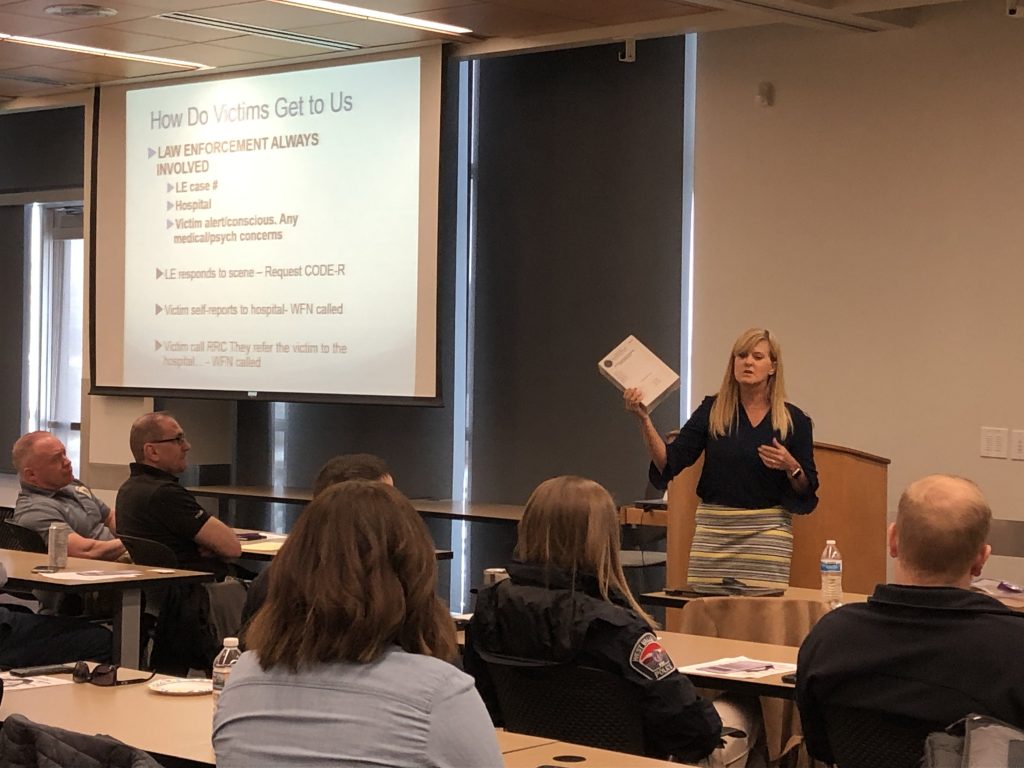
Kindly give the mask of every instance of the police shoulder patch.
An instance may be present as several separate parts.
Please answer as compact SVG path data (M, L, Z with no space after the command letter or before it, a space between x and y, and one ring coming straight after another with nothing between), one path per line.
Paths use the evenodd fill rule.
M646 632L635 643L630 656L630 665L638 672L649 679L660 680L672 673L675 669L675 665L668 654L653 633Z

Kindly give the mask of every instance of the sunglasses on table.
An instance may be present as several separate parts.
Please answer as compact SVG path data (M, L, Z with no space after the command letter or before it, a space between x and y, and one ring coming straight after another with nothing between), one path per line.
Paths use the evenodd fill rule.
M119 665L100 664L91 669L86 662L80 661L75 664L72 674L72 678L75 683L89 683L103 687L138 684L151 680L156 675L155 670L147 677L122 680L117 680Z

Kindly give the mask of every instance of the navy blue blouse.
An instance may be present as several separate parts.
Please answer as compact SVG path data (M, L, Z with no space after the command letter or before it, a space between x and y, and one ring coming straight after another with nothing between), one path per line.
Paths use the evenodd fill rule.
M818 477L814 463L812 425L811 419L793 404L786 403L794 426L785 440L773 429L770 410L757 426L751 424L744 409L740 406L736 428L721 438L712 438L709 433L709 415L716 396L708 396L694 412L673 442L667 445L667 462L664 472L659 472L652 462L649 474L654 487L664 489L676 474L694 463L703 451L706 456L696 493L704 503L747 509L755 509L779 506L794 514L812 513L817 504ZM758 445L771 444L773 437L785 446L802 468L810 485L802 495L793 490L786 471L767 468L758 456Z

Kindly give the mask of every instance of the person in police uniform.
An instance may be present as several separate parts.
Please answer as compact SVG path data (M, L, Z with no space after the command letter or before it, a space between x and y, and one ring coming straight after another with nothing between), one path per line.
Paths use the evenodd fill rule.
M482 653L556 662L572 662L617 673L643 689L645 744L649 756L695 762L707 757L721 745L722 721L712 702L699 696L690 681L682 675L654 633L655 622L638 604L628 589L619 560L619 527L615 504L603 486L584 478L564 476L546 480L531 495L520 523L514 563L508 565L509 578L480 590L467 636L463 667L475 678L478 689L496 725L502 725L500 708Z

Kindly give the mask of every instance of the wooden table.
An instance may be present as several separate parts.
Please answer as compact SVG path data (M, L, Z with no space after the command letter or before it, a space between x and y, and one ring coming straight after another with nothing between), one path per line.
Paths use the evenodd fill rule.
M86 734L105 734L158 756L191 761L203 765L215 765L212 743L213 696L169 696L152 693L146 684L110 687L71 683L32 690L9 689L5 691L0 709L0 720L16 713L40 723ZM501 752L514 754L527 749L553 744L552 739L498 731L496 735ZM125 677L133 674L134 670L120 670ZM167 677L159 674L155 679Z
M0 549L0 561L7 573L6 589L25 591L37 590L60 593L119 592L120 598L114 621L114 662L133 668L139 666L142 588L170 582L177 584L214 581L214 574L178 569L160 569L168 572L137 565L80 558L69 558L65 571L137 571L140 575L132 577L90 581L66 581L52 578L47 575L33 572L34 567L47 564L48 555Z
M188 487L189 491L198 497L218 499L218 512L222 517L227 511L231 500L245 500L298 505L308 504L312 498L311 489L264 486L202 485ZM449 500L411 499L413 506L424 516L467 521L495 521L518 522L522 517L523 507L518 505L461 502Z
M499 522L518 523L522 518L524 506L520 505L428 499L412 499L411 502L420 514L429 517L477 522ZM297 505L307 505L312 499L311 489L266 486L219 485L188 486L189 491L195 496L216 499L218 503L218 514L223 517L229 510L229 503L233 500L244 500ZM619 512L620 521L624 524L665 525L666 510L646 510L633 507L622 507Z
M241 540L242 557L258 560L273 560L287 539L287 534L277 534L265 531L256 531L249 529L235 528L236 533L260 533L265 538L254 540ZM445 549L435 549L435 560L451 560L453 556L453 551Z
M670 762L607 750L562 742L553 742L548 744L533 747L504 754L504 763L506 768L544 768L554 766L589 768L651 768L675 766L686 766L690 764Z
M678 668L713 661L718 659L741 656L764 661L796 664L798 648L793 647L663 631L658 634L661 644ZM791 699L795 696L795 685L782 681L782 673L760 678L734 678L721 675L685 673L696 686L752 695Z

